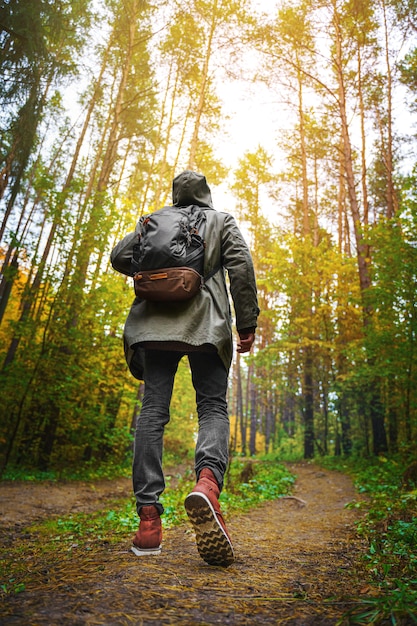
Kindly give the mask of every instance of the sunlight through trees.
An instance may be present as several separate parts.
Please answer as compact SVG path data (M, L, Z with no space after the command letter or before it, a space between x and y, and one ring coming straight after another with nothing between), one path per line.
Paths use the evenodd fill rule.
M230 379L231 447L234 453L280 452L284 458L299 455L376 455L412 447L417 431L417 218L415 137L417 21L415 4L405 1L275 0L267 13L251 0L135 0L94 2L6 0L0 23L1 66L0 217L0 433L1 467L16 466L58 470L87 463L122 462L130 450L132 429L142 390L128 372L123 355L122 329L133 295L132 284L110 269L109 254L116 241L133 227L139 217L170 202L172 177L188 167L205 173L212 189L216 209L233 212L246 235L255 261L261 310L255 348L250 357L236 357ZM192 450L195 433L194 395L186 366L179 371L167 436L168 452L183 455ZM244 146L251 119L233 137L235 127L226 116L222 93L232 94L247 85L247 109L263 115L259 92L276 105L276 118L263 120L268 129L268 142ZM233 158L218 147L228 140L239 149Z

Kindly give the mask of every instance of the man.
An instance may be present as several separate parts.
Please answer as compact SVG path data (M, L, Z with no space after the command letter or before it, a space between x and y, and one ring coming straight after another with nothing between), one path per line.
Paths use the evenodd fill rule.
M228 566L234 561L233 547L218 502L228 462L229 422L226 398L228 375L232 359L232 322L224 269L228 274L239 339L237 350L241 353L249 352L254 341L259 310L253 264L249 250L232 215L214 210L210 189L204 176L192 171L184 171L173 180L173 207L196 205L204 210L206 217L204 236L206 244L203 274L210 277L196 296L184 302L166 303L135 299L125 324L124 337L126 358L133 376L144 381L144 396L136 427L133 468L133 484L140 524L131 548L136 555L158 554L161 549L162 536L160 515L164 512L159 498L165 487L162 464L163 432L169 418L169 410L175 376L180 358L188 356L196 397L198 420L198 436L195 452L196 485L185 501L185 509L195 530L198 552L208 564ZM138 233L131 233L116 245L111 255L112 267L127 275L132 275L131 262L133 248Z

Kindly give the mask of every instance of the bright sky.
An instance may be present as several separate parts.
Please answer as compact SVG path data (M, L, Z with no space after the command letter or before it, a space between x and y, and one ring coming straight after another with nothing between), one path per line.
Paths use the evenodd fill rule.
M235 82L222 85L219 94L224 102L223 109L224 117L230 117L225 126L227 131L221 136L222 153L225 159L234 161L248 151L253 151L260 145L267 148L276 145L277 134L279 126L279 110L277 102L274 102L274 94L262 84L254 86Z
M223 82L216 91L223 101L223 117L222 126L224 130L215 142L218 153L222 161L233 170L238 166L238 161L248 152L255 152L260 145L274 158L276 169L282 171L285 165L278 162L280 154L278 147L280 130L289 126L285 112L276 95L263 84L255 84L242 81ZM220 186L211 185L216 208L230 210L235 201L227 188L232 181L231 176L227 182ZM271 221L275 220L276 210L269 202L265 202L264 213Z

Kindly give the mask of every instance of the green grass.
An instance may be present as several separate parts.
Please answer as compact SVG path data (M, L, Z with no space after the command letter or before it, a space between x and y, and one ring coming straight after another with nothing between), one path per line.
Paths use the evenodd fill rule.
M417 623L417 490L407 491L402 488L402 476L409 462L406 458L396 457L392 458L377 457L370 459L326 459L319 462L329 468L340 470L352 475L358 492L366 495L366 500L353 502L348 506L363 509L365 514L358 524L358 533L366 540L368 548L364 558L364 563L373 591L372 596L362 600L349 617L349 624L408 624Z
M272 457L260 457L258 462L245 461L237 458L233 460L226 481L226 485L221 497L222 507L226 513L232 513L252 508L264 501L275 499L290 492L295 480L295 476L277 460ZM242 482L241 477L242 473L246 467L248 462L253 467L253 476L246 481Z
M130 477L131 473L132 459L132 454L128 451L124 460L110 460L99 462L95 459L72 466L70 465L60 468L52 468L47 471L43 471L36 468L29 467L8 465L1 475L2 480L34 482L42 482L47 481L54 482L62 480L75 481L91 481L105 479L114 479L120 477ZM179 465L184 462L184 457L170 452L164 454L164 463L166 467ZM192 456L188 462L192 465Z
M221 497L221 505L224 512L230 514L249 509L266 500L271 500L288 493L295 479L285 467L276 462L258 462L253 464L254 470L253 477L247 482L241 482L240 475L246 463L238 459L232 462ZM76 514L43 523L39 528L47 527L48 533L52 533L56 536L56 540L63 540L66 536L70 541L76 536L93 534L101 538L107 535L113 538L118 538L137 527L138 521L133 497L131 498L114 501L108 510L85 514ZM183 476L177 477L175 489L171 487L172 477L166 476L166 489L160 498L164 508L162 519L164 527L168 528L184 522L187 518L183 504L186 495L191 491L195 484L193 472L187 470Z
M1 480L36 482L67 480L72 481L90 481L104 479L112 479L129 476L131 472L131 461L126 459L126 462L116 464L112 462L108 462L100 464L96 462L83 463L83 465L76 468L68 467L61 469L53 469L44 471L34 468L8 466L1 476Z
M13 541L3 552L3 570L0 574L0 595L19 594L30 581L32 574L27 568L27 559L33 559L40 564L44 561L70 559L72 550L93 551L100 542L115 544L129 540L138 527L138 520L133 496L129 498L116 499L107 503L106 509L88 513L79 513L46 520L40 523L34 524L24 529L25 541ZM238 459L234 459L228 472L226 484L221 496L221 504L223 511L229 515L244 511L264 501L277 498L288 493L295 479L288 470L277 461L269 459L264 461L257 459L255 463L249 462L253 469L253 473L246 482L242 482L241 474L248 462ZM186 470L183 475L166 476L166 489L161 498L164 507L163 526L169 528L184 522L187 518L183 504L186 496L192 489L195 483L193 470Z

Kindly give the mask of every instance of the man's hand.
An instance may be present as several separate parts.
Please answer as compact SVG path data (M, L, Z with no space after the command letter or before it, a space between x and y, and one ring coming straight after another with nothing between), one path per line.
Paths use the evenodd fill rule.
M239 338L240 340L237 345L237 352L240 353L245 353L250 351L255 339L255 333L251 332L252 333L239 333Z

